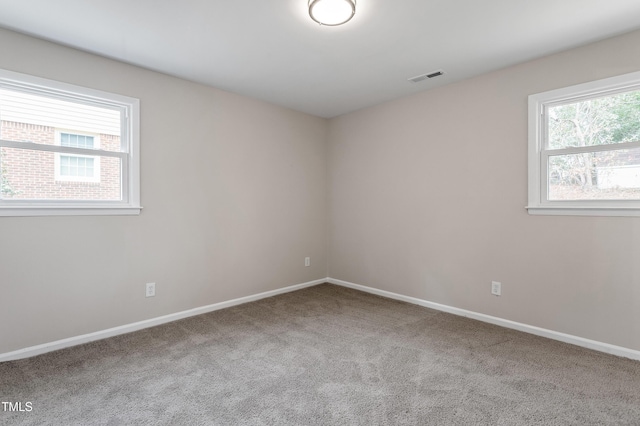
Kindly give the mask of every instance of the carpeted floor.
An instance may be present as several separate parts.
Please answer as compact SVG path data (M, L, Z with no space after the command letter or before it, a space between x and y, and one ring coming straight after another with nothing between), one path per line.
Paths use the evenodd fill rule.
M32 403L32 412L0 412L0 425L398 425L640 425L640 362L620 358L456 316L327 284L318 286L140 331L24 360L0 363L0 400Z

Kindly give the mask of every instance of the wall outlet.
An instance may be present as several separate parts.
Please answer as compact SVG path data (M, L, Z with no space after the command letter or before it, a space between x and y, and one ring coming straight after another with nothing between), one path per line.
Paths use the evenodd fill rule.
M501 283L496 281L492 281L491 284L491 294L498 296L501 296Z
M151 297L155 296L155 283L147 283L146 285L146 289L145 296L147 297Z
M305 267L309 267L310 265L310 257L305 257Z

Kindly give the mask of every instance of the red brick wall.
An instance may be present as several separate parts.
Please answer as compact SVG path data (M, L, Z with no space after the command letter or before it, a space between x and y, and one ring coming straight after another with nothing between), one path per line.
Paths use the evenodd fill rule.
M6 148L2 148L0 160L4 175L11 189L17 193L9 197L15 199L43 199L110 200L120 200L120 160L112 157L99 157L100 167L100 182L89 182L67 181L60 179L56 179L55 166L55 153L42 151ZM4 121L0 121L0 137L5 140L40 143L51 145L55 144L55 128L46 126ZM120 136L100 134L100 149L112 151L118 151L120 146Z

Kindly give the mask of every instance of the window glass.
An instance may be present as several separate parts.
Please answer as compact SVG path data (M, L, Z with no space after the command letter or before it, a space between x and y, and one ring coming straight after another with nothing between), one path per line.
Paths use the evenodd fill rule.
M557 149L569 147L591 146L640 141L640 91L628 92L561 105L548 108L548 127L549 131L548 144L548 149Z
M60 154L53 152L19 149L0 147L0 155L4 159L2 197L6 200L45 200L122 201L121 184L121 173L122 163L120 158L79 156ZM54 170L57 155L59 159L59 168L58 173ZM101 171L105 177L101 178L96 174ZM100 171L96 168L96 163L100 163ZM51 167L40 167L44 164Z
M549 156L549 179L548 196L549 200L640 200L640 148L635 149L600 151L576 154Z
M133 98L48 80L0 69L0 216L20 216L58 214L136 214L140 213L139 174L139 101Z
M94 137L90 136L64 133L61 133L60 137L61 139L61 146L72 147L84 148L89 149L94 149Z

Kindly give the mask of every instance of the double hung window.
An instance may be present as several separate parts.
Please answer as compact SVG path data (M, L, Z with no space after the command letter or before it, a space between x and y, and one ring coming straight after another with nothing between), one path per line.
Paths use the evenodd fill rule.
M640 72L529 96L529 214L603 215L640 216Z
M139 103L137 99L11 72L0 69L0 215L13 216L75 214L138 214L140 210L139 175Z
M69 181L100 182L100 158L95 156L70 155L60 154L56 154L55 163L56 180L61 181ZM61 146L91 149L98 149L98 135L83 135L74 133L62 132L56 132L56 142Z

